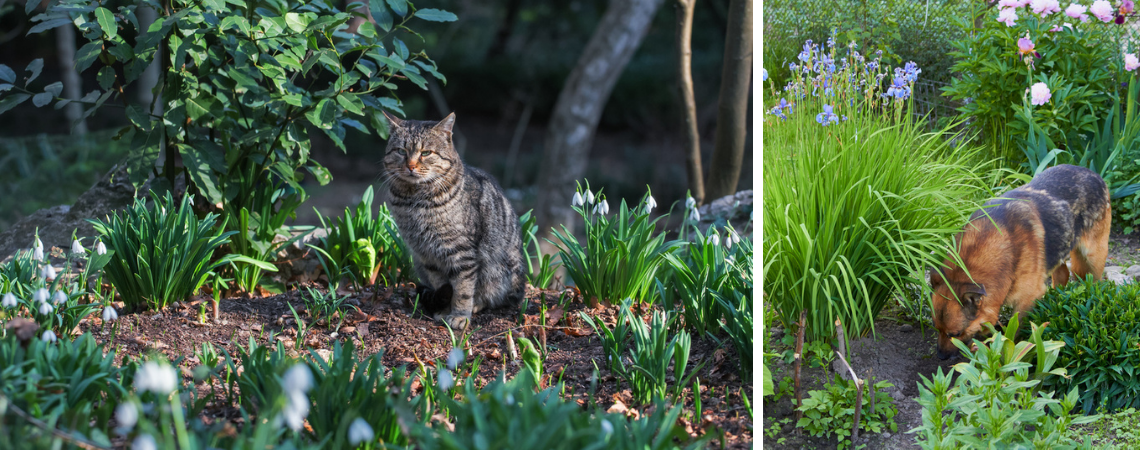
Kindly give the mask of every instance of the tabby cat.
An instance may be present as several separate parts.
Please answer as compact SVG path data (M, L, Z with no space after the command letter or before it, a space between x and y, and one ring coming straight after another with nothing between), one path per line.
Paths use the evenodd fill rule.
M434 318L444 321L454 329L465 329L473 313L488 308L518 304L525 292L525 273L518 216L493 177L482 170L464 165L453 146L452 131L455 120L454 112L440 122L403 120L384 113L392 125L383 163L390 210L402 236L412 250L414 263L420 282L421 300L426 300L426 307L437 312Z

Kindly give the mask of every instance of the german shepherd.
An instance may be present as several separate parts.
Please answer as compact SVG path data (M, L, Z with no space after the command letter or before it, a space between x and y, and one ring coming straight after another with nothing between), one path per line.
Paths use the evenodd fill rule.
M1091 273L1096 280L1102 279L1106 260L1111 219L1110 195L1105 181L1094 171L1071 165L1058 165L1042 172L1029 183L986 202L983 208L973 213L965 229L955 237L960 258L968 270L968 274L949 257L940 268L931 269L930 277L935 328L939 331L937 354L941 360L959 353L951 339L969 343L987 322L996 325L1002 304L1011 304L1023 316L1047 290L1046 278L1051 272L1053 286L1062 286L1069 281L1069 270L1065 263L1067 254L1071 259L1073 272L1080 279Z

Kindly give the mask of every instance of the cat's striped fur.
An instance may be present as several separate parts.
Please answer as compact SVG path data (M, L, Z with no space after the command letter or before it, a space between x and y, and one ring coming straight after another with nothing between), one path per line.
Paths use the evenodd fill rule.
M435 317L446 322L454 329L466 329L472 313L488 308L517 304L524 295L526 282L518 217L493 177L481 170L464 165L452 144L452 133L455 117L452 113L440 122L401 120L385 113L392 126L383 161L390 210L403 238L410 248L421 287L421 299L427 299L427 306L442 309Z

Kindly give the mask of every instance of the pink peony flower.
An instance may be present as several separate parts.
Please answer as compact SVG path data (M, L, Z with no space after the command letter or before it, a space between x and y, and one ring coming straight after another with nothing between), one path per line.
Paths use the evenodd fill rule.
M1032 0L1030 3L1030 8L1034 14L1044 16L1061 11L1059 3L1057 0Z
M1020 38L1017 42L1020 54L1024 55L1033 53L1035 46L1033 42L1029 38L1029 36L1027 32L1026 37Z
M1031 105L1043 105L1051 99L1051 93L1046 84L1042 82L1038 82L1033 85L1030 90L1031 100Z
M1140 67L1140 61L1134 53L1125 53L1124 58L1125 63L1124 67L1126 71L1132 71Z
M1088 7L1077 3L1073 3L1065 10L1065 14L1069 17L1078 19L1085 23L1088 19L1086 12L1088 11Z
M1089 12L1104 23L1107 23L1114 20L1114 10L1108 1L1104 0L1098 0L1093 3L1089 9Z
M1030 3L1030 0L1000 0L998 4L998 8L1014 8L1023 7Z
M999 22L1005 23L1008 27L1012 27L1016 25L1016 21L1018 17L1014 8L1005 8L1007 9L1002 9L999 13L997 20Z

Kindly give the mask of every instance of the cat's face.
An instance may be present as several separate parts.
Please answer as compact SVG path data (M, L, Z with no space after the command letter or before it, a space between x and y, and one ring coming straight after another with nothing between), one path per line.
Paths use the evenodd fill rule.
M387 177L401 180L408 183L419 184L431 182L451 172L455 165L461 164L452 144L452 129L455 119L454 112L440 122L400 120L384 112L391 124L390 135L383 160L383 165Z

